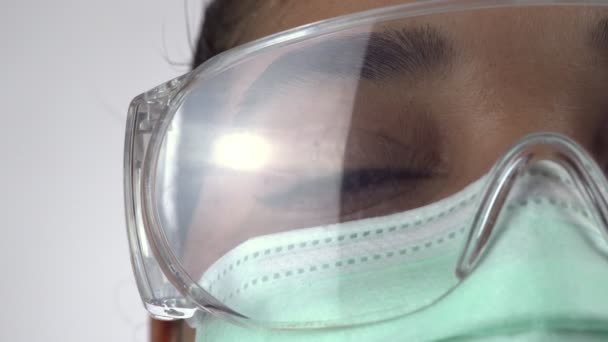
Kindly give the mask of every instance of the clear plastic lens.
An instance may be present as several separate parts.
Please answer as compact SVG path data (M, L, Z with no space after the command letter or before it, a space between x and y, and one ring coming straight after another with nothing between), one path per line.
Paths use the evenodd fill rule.
M455 272L486 183L484 177L513 144L534 132L553 132L586 155L571 164L607 165L608 102L605 95L608 77L606 26L602 18L604 7L535 7L484 9L422 16L371 20L262 50L227 67L193 77L166 110L171 115L160 119L147 160L147 202L148 234L155 235L152 248L172 261L166 268L175 274L173 290L211 311L217 311L285 327L346 325L388 318L418 311L440 300L460 282ZM600 188L579 203L600 218L606 214L590 203L605 195L602 171L597 167L593 177L585 181ZM590 171L578 165L579 173ZM592 221L600 227L607 222Z

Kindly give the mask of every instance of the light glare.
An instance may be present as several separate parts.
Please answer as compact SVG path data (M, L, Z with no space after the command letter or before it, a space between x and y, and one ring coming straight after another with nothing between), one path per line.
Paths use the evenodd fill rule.
M218 165L238 170L251 171L258 170L264 166L268 160L270 153L270 147L266 140L261 136L249 133L229 133L218 138L214 145L213 152L213 161Z

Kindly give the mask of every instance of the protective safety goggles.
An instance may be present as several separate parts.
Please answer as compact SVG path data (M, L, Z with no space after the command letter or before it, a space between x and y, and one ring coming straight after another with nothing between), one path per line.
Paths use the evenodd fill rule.
M204 320L207 314L266 328L307 329L357 325L416 314L442 302L478 273L500 269L507 275L514 265L538 265L526 274L549 270L555 282L573 280L562 275L598 259L597 267L583 272L608 280L608 263L605 259L608 221L608 184L605 177L608 152L608 1L429 1L378 9L307 25L238 47L211 59L197 69L134 98L129 109L125 152L125 190L128 233L135 275L144 305L155 318ZM592 300L608 304L608 295L595 295ZM517 234L514 226L532 228Z

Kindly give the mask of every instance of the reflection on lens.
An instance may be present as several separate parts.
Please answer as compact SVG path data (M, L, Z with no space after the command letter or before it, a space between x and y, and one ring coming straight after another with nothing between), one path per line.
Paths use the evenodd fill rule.
M236 170L249 171L258 170L262 168L268 160L270 155L270 147L266 140L260 136L246 132L226 134L218 138L213 147L212 154L212 161L218 166L224 167Z

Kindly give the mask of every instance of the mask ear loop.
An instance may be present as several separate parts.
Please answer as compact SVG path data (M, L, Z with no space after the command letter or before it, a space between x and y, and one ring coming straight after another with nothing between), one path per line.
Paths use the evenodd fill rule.
M505 157L500 160L491 171L481 200L480 207L475 216L463 251L460 257L455 271L458 278L462 280L472 272L482 259L488 246L488 242L493 233L497 220L515 181L535 163L541 161L552 161L564 167L573 181L576 188L583 197L584 201L592 208L592 215L598 225L599 232L606 242L608 242L608 196L606 192L608 188L608 183L600 168L588 154L580 146L570 139L560 134L554 133L539 133L528 136L512 147Z

